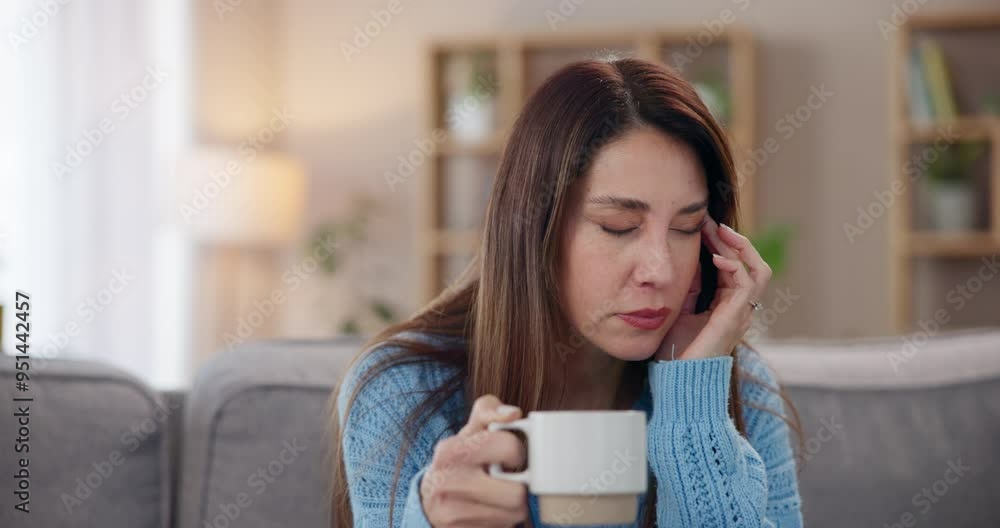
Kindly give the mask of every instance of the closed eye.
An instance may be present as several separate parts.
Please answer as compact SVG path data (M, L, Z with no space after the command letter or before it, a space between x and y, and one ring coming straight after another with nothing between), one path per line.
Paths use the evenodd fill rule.
M689 230L676 228L672 229L674 231L682 233L682 234L691 236L699 234L703 227L707 223L707 218L705 218L695 227ZM618 230L601 225L601 229L605 232L617 237L622 237L637 229L636 227L629 228Z
M705 218L695 227L690 230L680 229L676 229L674 230L687 235L694 235L699 234L703 227L707 223L707 218Z
M635 230L637 228L630 228L619 230L612 229L602 225L601 227L603 231L610 234L614 236L624 236L629 233Z

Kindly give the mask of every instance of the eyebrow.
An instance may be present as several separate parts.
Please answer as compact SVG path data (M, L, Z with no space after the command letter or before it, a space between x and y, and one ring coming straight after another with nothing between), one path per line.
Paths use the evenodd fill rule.
M608 195L598 195L588 199L586 203L590 204L610 206L616 207L621 209L644 212L648 211L651 207L648 203L638 199L633 198ZM708 199L702 201L691 203L680 209L679 214L691 214L708 207Z

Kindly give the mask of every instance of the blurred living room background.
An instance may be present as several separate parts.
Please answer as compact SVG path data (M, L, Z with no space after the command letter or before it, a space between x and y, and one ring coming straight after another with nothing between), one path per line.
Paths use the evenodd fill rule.
M406 317L452 285L476 247L492 180L509 126L531 91L560 66L576 59L633 56L663 62L688 78L731 137L739 174L740 224L777 272L747 337L773 367L801 417L799 480L805 526L1000 527L1000 459L1000 99L1000 4L995 0L716 0L352 1L288 0L19 0L0 3L0 100L5 101L0 131L0 409L4 442L32 442L30 454L0 455L0 473L17 476L18 491L0 493L0 526L264 527L329 525L329 395L366 337Z
M0 293L4 352L14 353L16 290L32 295L32 353L41 358L99 358L162 388L185 387L204 360L246 341L274 338L325 338L343 334L369 335L415 311L458 275L473 250L505 132L526 97L548 75L567 62L586 57L635 56L662 61L687 75L732 135L741 174L742 224L778 271L754 338L846 338L899 335L901 340L952 329L1000 325L1000 281L995 257L1000 249L1000 12L995 0L757 1L674 2L578 0L446 2L442 0L138 2L105 0L97 2L25 1L3 3L0 21L7 43L0 52L5 123L0 133Z

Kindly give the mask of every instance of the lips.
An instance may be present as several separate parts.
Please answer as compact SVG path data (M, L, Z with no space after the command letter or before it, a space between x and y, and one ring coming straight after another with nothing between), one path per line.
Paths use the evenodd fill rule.
M658 317L665 316L669 313L669 308L664 307L653 309L649 308L626 313L621 315L625 315L637 317L652 318Z
M665 307L659 308L649 308L621 314L617 316L631 326L645 330L653 330L659 328L665 321L670 310Z

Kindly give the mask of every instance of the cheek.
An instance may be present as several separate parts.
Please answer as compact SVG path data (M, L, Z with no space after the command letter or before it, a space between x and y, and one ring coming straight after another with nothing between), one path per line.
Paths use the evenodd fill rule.
M566 244L562 269L563 290L569 303L568 310L574 314L587 313L609 300L614 289L616 264L614 257L618 252L589 235L579 233Z

